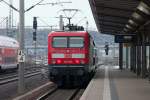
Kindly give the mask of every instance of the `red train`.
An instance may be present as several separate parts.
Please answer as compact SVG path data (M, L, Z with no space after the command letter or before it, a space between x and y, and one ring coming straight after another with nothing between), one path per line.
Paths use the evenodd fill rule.
M0 71L8 69L13 69L18 67L17 54L18 56L17 51L18 53L19 44L15 39L8 37L4 36L0 36Z
M48 61L50 74L49 75L50 80L56 83L61 86L62 85L67 84L82 85L82 83L84 84L89 80L92 73L95 72L95 66L94 49L95 45L93 40L89 33L84 31L77 31L73 32L69 31L56 31L58 32L53 32L48 35Z

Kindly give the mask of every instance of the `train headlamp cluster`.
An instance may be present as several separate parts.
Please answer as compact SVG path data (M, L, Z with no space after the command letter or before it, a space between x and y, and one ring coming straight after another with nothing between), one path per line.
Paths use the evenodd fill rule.
M72 54L72 58L85 58L85 54Z
M77 64L85 64L85 61L83 59L85 58L85 54L79 53L75 53L69 55L72 55L68 57L73 58L72 60L68 59L70 60L65 60L61 58L68 58L64 55L66 54L60 53L53 53L52 55L52 59L51 63L54 64L62 64L67 63L74 64L72 63Z
M143 1L140 2L140 3L133 14L132 15L127 24L126 24L124 29L123 30L124 33L133 33L137 31L137 30L140 26L145 24L150 18L150 6Z
M85 54L76 53L78 54L74 53L76 54L69 54L71 55L70 58L85 58ZM52 58L65 58L65 54L61 53L53 53L52 56Z
M139 10L143 12L148 15L150 15L150 7L144 3L142 1L137 8Z
M52 58L64 58L65 57L63 53L53 53L52 56Z
M52 59L51 63L54 64L67 64L65 63L69 64L67 63L72 64L85 64L85 61L83 59L79 59L69 60L66 62L66 60L60 59Z

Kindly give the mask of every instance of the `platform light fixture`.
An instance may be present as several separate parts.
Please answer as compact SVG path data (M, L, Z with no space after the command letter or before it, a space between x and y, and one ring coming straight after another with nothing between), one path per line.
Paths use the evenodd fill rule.
M150 6L147 4L143 2L140 2L140 3L136 9L136 11L132 14L131 19L128 20L128 24L126 24L124 30L123 28L123 32L128 33L131 31L132 33L132 31L136 31L136 29L145 23L150 17L149 18L150 14Z
M134 21L130 19L129 19L128 23L136 27L138 27L138 23L137 23Z
M143 20L143 17L139 14L136 12L134 12L132 16L134 18L138 20L142 20L141 19Z
M150 7L146 4L143 2L141 2L137 8L139 10L143 12L148 15L150 15Z
M133 27L131 27L131 26L127 24L125 27L129 29L133 29Z
M126 28L123 29L124 32L128 32L128 29Z

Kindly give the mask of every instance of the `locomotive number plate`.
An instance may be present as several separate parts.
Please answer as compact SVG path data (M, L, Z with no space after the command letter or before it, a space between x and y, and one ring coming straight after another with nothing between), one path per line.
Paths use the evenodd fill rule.
M65 58L71 58L73 56L70 54L65 54Z

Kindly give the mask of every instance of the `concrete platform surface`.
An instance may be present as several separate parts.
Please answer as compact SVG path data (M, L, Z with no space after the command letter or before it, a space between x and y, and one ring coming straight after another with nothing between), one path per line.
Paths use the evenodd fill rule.
M109 65L105 65L101 67L100 67L97 72L96 74L81 97L80 100L150 100L150 82L146 79L139 78L133 73L128 70L125 70L121 71L117 69L113 66Z

